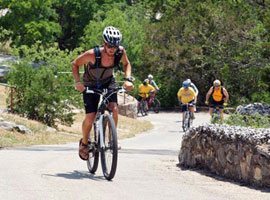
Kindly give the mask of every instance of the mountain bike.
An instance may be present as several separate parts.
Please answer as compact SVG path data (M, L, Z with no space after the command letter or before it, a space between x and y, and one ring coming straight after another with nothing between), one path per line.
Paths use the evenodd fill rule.
M87 166L90 173L94 174L98 168L99 156L100 154L100 158L103 174L107 180L111 180L115 175L117 166L118 152L118 146L117 133L114 121L112 115L112 111L108 109L109 97L113 94L119 92L126 92L122 87L118 87L118 88L111 90L106 89L102 90L90 89L86 88L86 93L99 94L100 98L96 115L93 125L94 127L94 133L90 139L88 144L89 148L89 158L87 161Z
M147 98L143 97L138 103L137 112L137 114L141 113L142 116L144 116L148 114L148 105Z
M216 105L218 106L216 106L213 108L213 112L211 118L211 123L213 124L217 124L215 123L219 124L223 124L222 123L221 113L220 108L221 110L220 106Z
M160 104L161 105L159 100L157 98L155 93L153 92L149 94L151 95L150 96L148 102L148 108L153 110L155 113L159 113L160 108Z
M190 107L194 105L191 103L186 103L188 104L183 104L182 106L186 105L187 107L186 112L185 110L183 114L182 127L183 131L186 132L191 127L193 122L192 115L193 113L189 110L189 106Z

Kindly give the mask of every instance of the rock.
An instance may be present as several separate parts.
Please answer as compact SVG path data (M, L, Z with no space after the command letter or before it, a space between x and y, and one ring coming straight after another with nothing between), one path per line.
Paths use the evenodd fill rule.
M5 121L1 121L0 123L0 127L8 131L13 131L15 130L23 134L31 134L32 132L31 130L26 127L22 125L18 125L12 122Z
M118 94L118 106L119 114L125 116L132 118L137 118L137 101L134 97L127 94Z
M254 104L242 105L241 105L236 108L236 112L243 115L250 115L255 114L257 113L261 115L270 116L270 106L269 104L257 103L252 103Z

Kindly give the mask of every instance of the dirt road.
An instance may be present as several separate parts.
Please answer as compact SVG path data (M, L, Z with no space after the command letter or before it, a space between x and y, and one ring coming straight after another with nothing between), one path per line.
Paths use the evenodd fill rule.
M18 199L22 200L61 199L70 200L74 199L109 200L153 200L172 200L176 199L187 200L191 199L204 200L224 200L230 199L257 200L270 199L270 190L263 190L251 188L197 171L180 169L177 165L178 163L178 152L180 148L181 140L183 133L180 128L181 124L179 114L175 113L161 113L157 114L151 114L144 118L152 121L155 126L154 130L141 134L136 137L120 141L122 148L119 153L119 162L115 178L110 182L104 179L100 167L95 175L89 174L85 162L80 160L77 154L77 143L55 146L34 146L25 148L7 149L0 150L0 199L7 200ZM197 125L208 121L210 117L205 113L197 113L195 123Z

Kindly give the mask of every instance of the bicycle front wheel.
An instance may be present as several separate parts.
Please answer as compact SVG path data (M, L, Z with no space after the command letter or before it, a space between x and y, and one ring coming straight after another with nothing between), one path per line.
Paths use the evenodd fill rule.
M186 132L188 130L189 126L189 113L186 111L185 110L184 116L182 122L182 127L184 132Z
M104 176L107 180L111 180L115 175L117 166L118 152L118 147L117 134L114 121L111 115L107 114L104 114L103 119L103 132L104 148L101 148L101 159L102 169Z
M94 141L89 144L89 157L87 161L87 166L90 173L94 174L96 171L98 167L99 158L98 143L97 132L95 131L97 131L95 127L95 124L94 127L94 135L91 139L90 137L90 141Z

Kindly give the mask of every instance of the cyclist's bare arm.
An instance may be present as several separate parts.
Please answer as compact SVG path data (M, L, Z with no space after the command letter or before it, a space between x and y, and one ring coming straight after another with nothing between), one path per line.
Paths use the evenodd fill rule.
M197 102L197 95L195 95L194 100L194 104L198 103Z
M206 96L206 100L208 103L208 101L213 90L213 87L211 87L207 93Z
M224 97L224 102L226 102L227 103L229 99L229 95L226 89L223 87L223 91L225 98Z
M84 85L80 82L80 79L79 68L85 64L92 63L96 62L95 61L95 58L93 49L88 51L78 56L72 63L72 71L74 79L76 84L75 87L77 91L83 92L85 89Z
M121 61L123 65L125 76L125 78L127 78L131 77L131 65L127 56L125 49L122 47L120 48L123 48L123 54L121 60ZM134 87L132 83L128 81L126 81L125 80L124 87L127 91L131 91L133 88Z

